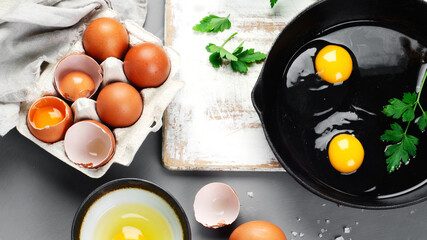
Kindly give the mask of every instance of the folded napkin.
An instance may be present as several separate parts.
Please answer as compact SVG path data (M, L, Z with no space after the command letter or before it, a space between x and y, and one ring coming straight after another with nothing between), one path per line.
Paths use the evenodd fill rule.
M9 130L16 126L18 119L20 102L34 100L38 96L36 85L45 64L57 62L81 35L86 23L84 18L97 9L112 8L119 13L122 19L129 19L133 20L142 26L145 20L147 8L147 0L129 0L125 1L119 0L22 0L8 10L4 15L0 16L0 50L1 54L0 61L0 136L4 136Z

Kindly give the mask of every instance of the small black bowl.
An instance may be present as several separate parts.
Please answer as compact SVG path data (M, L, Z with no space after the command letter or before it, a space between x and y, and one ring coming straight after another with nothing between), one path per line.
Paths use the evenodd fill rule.
M380 136L393 120L384 116L381 111L387 100L394 97L401 98L404 91L414 91L421 63L426 62L426 53L418 53L414 45L427 46L427 30L424 17L427 7L427 3L421 0L355 0L351 1L335 0L324 0L315 3L301 13L286 26L277 38L268 55L252 93L253 104L261 120L267 140L277 159L290 175L310 191L322 197L340 204L355 207L371 209L383 209L401 207L427 200L427 148L422 146L427 143L427 134L416 133L420 140L416 158L392 174L388 174L384 153L387 143L381 141ZM386 68L366 68L366 62L361 58L357 59L358 66L356 78L363 77L364 82L350 80L337 88L342 88L341 92L326 91L325 95L306 91L294 92L286 83L286 72L298 52L303 50L304 46L318 40L339 41L338 45L346 45L360 55L353 42L340 39L328 38L328 35L346 28L360 26L379 27L407 36L389 40L395 43L405 50L409 57L404 61L397 61L401 66ZM317 136L313 127L320 121L318 117L303 115L313 110L323 108L321 102L325 100L338 99L330 102L345 101L339 105L325 109L332 109L331 113L338 111L350 111L344 107L364 105L366 120L349 125L351 130L362 143L365 149L365 158L361 168L356 173L345 176L334 170L329 163L327 153L314 148ZM427 105L427 97L421 97L422 104ZM380 41L375 43L378 48L383 48ZM387 56L378 56L388 62ZM296 105L292 105L291 99L296 100ZM338 95L344 92L345 96Z
M88 212L90 211L91 207L104 197L119 190L132 189L140 190L144 191L146 195L154 196L154 199L160 198L162 203L164 203L172 209L182 229L183 240L191 240L191 234L190 225L183 209L175 198L168 193L163 189L155 184L145 180L133 178L125 178L123 179L117 179L104 184L93 191L83 202L79 208L74 218L71 235L71 239L75 240L79 240L83 223ZM135 199L129 199L129 202L135 202ZM103 213L109 209L102 209Z

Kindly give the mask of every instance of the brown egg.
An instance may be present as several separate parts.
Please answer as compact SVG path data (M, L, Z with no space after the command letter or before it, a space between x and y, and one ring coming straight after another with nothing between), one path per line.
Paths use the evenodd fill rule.
M251 221L253 222L248 222L241 225L233 231L228 240L286 240L286 237L282 230L277 226L269 222L265 221Z
M85 120L76 123L69 128L65 135L64 144L65 151L69 159L76 164L86 168L95 168L106 164L113 156L115 149L115 139L113 133L104 125L98 122L91 120Z
M128 48L129 42L129 37L127 31L120 22L112 18L100 18L91 22L86 29L83 36L83 46L87 54L95 59L100 62L104 61L107 57L114 57L119 59L123 58Z
M124 61L124 71L126 76L131 83L138 87L144 88L153 87L158 87L166 80L169 75L171 67L170 61L165 51L162 47L152 43L142 43L131 48L126 55Z
M44 142L50 143L58 141L63 139L66 132L73 122L73 117L71 109L64 101L56 97L51 96L47 96L39 99L32 104L29 110L27 117L27 125L30 132L38 139Z
M112 127L126 127L131 125L135 123L139 118L142 113L143 107L143 101L141 96L139 92L132 86L128 84L120 82L116 82L108 85L100 91L97 100L96 106L96 110L101 120L108 125Z

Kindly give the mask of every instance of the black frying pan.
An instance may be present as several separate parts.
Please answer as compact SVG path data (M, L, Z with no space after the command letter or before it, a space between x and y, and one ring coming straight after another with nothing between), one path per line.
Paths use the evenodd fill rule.
M315 139L311 135L313 119L301 118L298 103L305 99L311 100L314 106L319 103L318 96L293 92L284 85L283 75L294 56L303 46L318 37L350 26L378 26L402 33L422 45L427 47L427 31L425 14L427 10L427 3L420 0L327 0L318 2L304 11L285 27L276 40L268 56L252 93L252 99L256 110L259 115L268 141L276 157L290 175L312 192L327 199L349 206L374 209L393 208L421 202L427 198L427 137L421 136L417 157L408 164L392 174L387 174L384 153L385 143L379 140L380 133L385 130L390 122L381 112L383 106L392 95L400 99L403 90L411 91L416 83L416 76L407 76L405 71L392 72L396 68L380 71L371 79L376 80L375 91L370 91L350 85L344 94L353 94L352 100L362 104L368 97L372 103L372 110L376 115L372 120L356 126L361 132L359 140L363 140L366 154L363 165L355 174L344 176L336 171L328 164L319 164L319 162L328 161L326 153L319 153L313 147ZM385 80L380 82L379 79L396 78L394 84L401 80L402 86L393 87ZM425 61L425 54L420 53L413 68L419 67L419 62ZM284 100L291 96L297 102L296 106ZM399 43L404 47L409 42L399 38ZM425 96L422 102L427 106L427 93ZM361 94L354 94L357 90ZM304 107L310 107L309 103Z

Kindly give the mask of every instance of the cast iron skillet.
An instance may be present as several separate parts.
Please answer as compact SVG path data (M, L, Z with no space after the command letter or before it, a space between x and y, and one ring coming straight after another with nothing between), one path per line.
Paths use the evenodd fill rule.
M359 25L376 25L401 32L413 39L417 40L422 46L427 46L427 28L425 27L427 4L421 0L354 0L350 1L336 0L324 0L316 3L300 14L284 28L276 40L264 64L263 68L252 92L252 101L262 123L266 137L276 157L289 174L310 191L322 197L347 206L372 209L381 209L401 207L420 202L427 199L427 149L423 144L427 144L427 137L421 137L417 158L391 175L386 172L385 158L383 152L386 144L379 140L379 134L387 128L383 119L380 108L375 108L379 124L374 122L374 128L366 130L371 132L364 140L369 142L365 148L364 170L360 170L352 175L344 176L333 170L330 164L316 165L318 161L329 161L315 157L307 146L312 146L314 140L303 134L312 130L303 128L305 119L295 119L295 115L289 106L283 101L289 93L284 86L282 76L289 62L301 46L331 29L348 24ZM386 82L377 86L379 92L389 91ZM368 155L373 148L377 153L374 159ZM412 80L404 80L403 85L413 85ZM373 99L377 98L374 93L369 96ZM301 98L311 96L296 96Z

